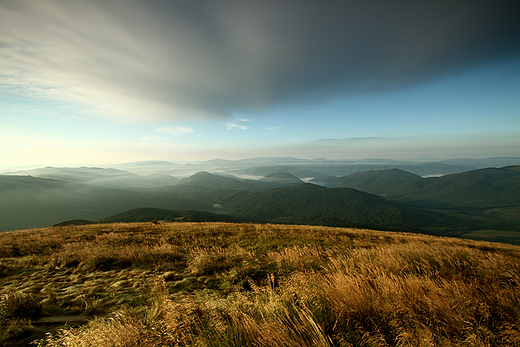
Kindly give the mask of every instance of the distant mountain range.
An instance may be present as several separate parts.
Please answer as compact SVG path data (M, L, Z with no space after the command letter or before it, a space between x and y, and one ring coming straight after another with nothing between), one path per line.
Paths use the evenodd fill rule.
M344 175L327 175L322 172L342 171L350 164L319 159L314 161L281 158L273 165L259 166L266 158L257 158L246 161L233 161L217 160L194 165L219 168L221 172L200 171L185 177L174 177L166 173L170 168L184 165L165 162L133 163L133 167L160 168L162 172L148 172L143 176L121 169L85 168L46 168L0 175L0 231L50 226L65 221L131 221L157 219L193 221L241 221L366 227L381 229L424 232L448 235L460 235L476 230L496 230L520 232L520 166L480 169L426 178L398 167L381 170L370 170ZM255 179L239 177L242 173L267 173ZM381 167L390 163L379 161L367 161L364 165ZM510 162L511 158L494 158L490 162ZM239 169L245 162L252 167ZM293 168L292 172L280 171L284 168ZM424 164L410 165L423 168L428 167ZM466 164L476 164L471 160L466 160ZM399 161L397 166L405 165Z
M289 173L301 179L315 177L319 175L334 176L344 176L359 172L371 170L383 170L397 168L423 177L444 175L491 167L502 167L514 165L520 165L520 157L510 157L477 159L465 158L436 161L403 161L384 159L345 160L332 160L321 158L311 160L286 157L260 157L255 158L236 160L215 159L203 162L190 162L186 163L162 161L146 161L112 165L110 168L128 172L144 177L153 174L158 174L172 176L179 178L188 177L196 173L204 171L221 175L252 176L261 177L276 173ZM2 174L31 175L39 177L44 173L36 171L47 171L58 168L45 168L32 171L5 172ZM88 170L92 168L80 168Z

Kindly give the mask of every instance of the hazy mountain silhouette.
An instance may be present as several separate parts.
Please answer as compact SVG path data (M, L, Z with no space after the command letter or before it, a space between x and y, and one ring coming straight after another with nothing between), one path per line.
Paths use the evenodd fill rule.
M121 189L102 187L84 183L40 178L28 176L18 176L0 175L0 231L18 229L49 226L65 220L78 219L96 220L123 211L144 206L154 206L159 208L209 210L214 205L202 198L192 199L191 194L180 189L176 191L167 191L163 188L149 189Z
M423 179L419 176L400 169L389 169L387 170L371 170L363 172L359 172L346 176L338 177L324 176L320 176L313 179L311 181L330 187L349 187L376 194L383 195L389 190L393 189L398 186Z
M259 181L279 184L286 185L292 185L305 183L302 180L295 176L289 173L283 172L281 173L276 173L268 175L260 179L259 180Z
M241 179L230 177L226 177L213 174L206 172L200 172L187 178L183 178L178 182L177 186L196 186L208 189L238 189L258 191L270 189L275 187L279 187L282 183L269 180L259 180Z
M520 164L520 157L492 157L488 158L478 159L467 158L447 159L439 162L444 164L460 166L460 165L470 167L474 169L497 167L515 166Z
M254 166L239 170L237 171L242 174L254 176L264 176L276 173L286 172L301 178L306 178L324 176L344 176L359 172L374 170L399 169L422 176L443 175L457 173L473 169L472 167L460 165L450 165L442 163L416 163L381 160L383 161L355 162L344 162L340 161L334 162L311 162L286 165L270 165Z
M9 173L12 175L28 175L41 178L45 178L71 182L84 183L98 186L114 188L147 188L168 185L176 184L179 179L166 174L154 173L146 176L142 176L126 171L116 169L88 167L71 168L44 167L46 168Z

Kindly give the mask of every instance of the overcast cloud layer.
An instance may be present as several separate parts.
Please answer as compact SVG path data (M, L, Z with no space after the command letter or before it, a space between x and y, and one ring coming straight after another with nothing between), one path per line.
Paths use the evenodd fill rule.
M1 0L0 5L0 89L14 91L19 95L77 103L99 115L126 120L187 120L211 117L224 117L233 113L268 109L281 103L320 100L351 93L369 93L399 88L437 78L454 71L519 53L520 21L518 1L288 1L240 1L218 0L165 1Z

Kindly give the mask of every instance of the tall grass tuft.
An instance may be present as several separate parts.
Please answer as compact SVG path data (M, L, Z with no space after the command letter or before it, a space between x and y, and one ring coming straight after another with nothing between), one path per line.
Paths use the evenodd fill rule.
M41 310L41 306L39 302L33 295L29 294L19 291L12 291L3 295L0 301L0 320L10 319L14 319L31 318L38 314Z

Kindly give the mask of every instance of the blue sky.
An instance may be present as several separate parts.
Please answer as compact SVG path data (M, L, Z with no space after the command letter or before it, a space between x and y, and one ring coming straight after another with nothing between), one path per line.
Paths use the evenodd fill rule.
M427 3L371 1L359 3L301 1L297 6L281 1L198 1L184 2L152 1L4 1L0 4L0 170L51 165L58 166L104 165L143 160L191 161L218 158L235 159L259 156L290 156L302 158L357 159L363 158L434 159L465 157L520 156L520 30L513 1L442 1Z

